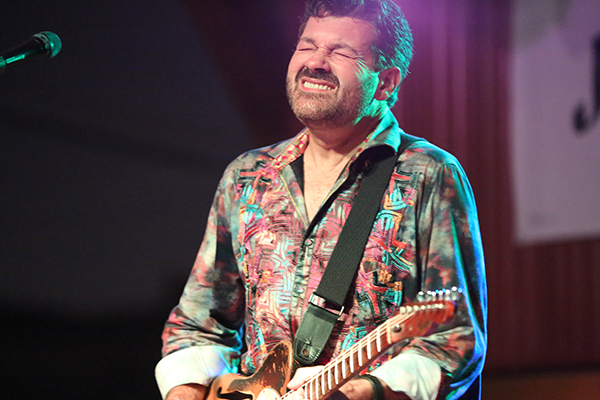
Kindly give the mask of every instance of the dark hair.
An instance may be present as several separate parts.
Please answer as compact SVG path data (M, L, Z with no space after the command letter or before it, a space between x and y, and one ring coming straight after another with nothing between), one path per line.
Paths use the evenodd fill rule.
M392 67L399 67L403 79L408 73L408 69L413 53L413 38L409 27L404 15L399 6L391 0L307 0L305 11L300 27L301 35L310 17L321 18L330 16L337 17L350 17L371 23L378 34L376 41L372 45L372 52L375 62L375 70L381 70ZM390 107L394 104L397 98L397 88L388 100Z

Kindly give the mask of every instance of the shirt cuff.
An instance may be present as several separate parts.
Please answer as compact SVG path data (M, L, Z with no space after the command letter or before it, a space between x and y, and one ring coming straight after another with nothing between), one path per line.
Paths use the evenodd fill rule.
M211 346L194 346L176 351L166 356L160 360L155 369L155 376L162 397L165 398L167 394L173 387L184 384L195 383L203 385L208 385L213 378L231 372L238 372L233 359L240 356L237 352L222 346Z
M404 393L413 400L435 400L439 391L441 380L441 369L439 365L430 359L414 354L408 354L400 354L383 364L370 374L384 381L393 391Z

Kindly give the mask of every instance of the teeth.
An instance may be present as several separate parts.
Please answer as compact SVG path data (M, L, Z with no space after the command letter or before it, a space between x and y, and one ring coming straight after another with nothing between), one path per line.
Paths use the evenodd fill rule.
M314 89L327 90L331 90L333 89L329 86L325 85L316 84L309 82L305 81L302 85L306 88Z

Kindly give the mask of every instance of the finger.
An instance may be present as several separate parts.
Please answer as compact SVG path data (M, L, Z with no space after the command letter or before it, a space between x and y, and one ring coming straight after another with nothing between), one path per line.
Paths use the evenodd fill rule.
M289 390L294 390L298 388L309 378L316 374L323 369L323 366L313 366L309 367L305 367L299 368L296 372L294 376L290 381L287 386Z
M303 388L300 387L300 388L290 392L290 396L289 400L304 400L305 396L304 397L304 392Z

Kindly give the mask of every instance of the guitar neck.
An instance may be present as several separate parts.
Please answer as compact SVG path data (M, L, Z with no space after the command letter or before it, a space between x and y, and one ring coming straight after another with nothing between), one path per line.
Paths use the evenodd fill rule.
M438 301L414 306L404 306L400 308L400 313L383 323L356 343L349 349L330 361L320 372L305 382L302 387L304 391L306 399L313 400L325 399L331 394L370 365L372 361L381 355L394 344L409 337L423 335L429 330L432 322L443 322L449 318L453 312L453 303L449 301ZM290 394L288 392L283 398Z

